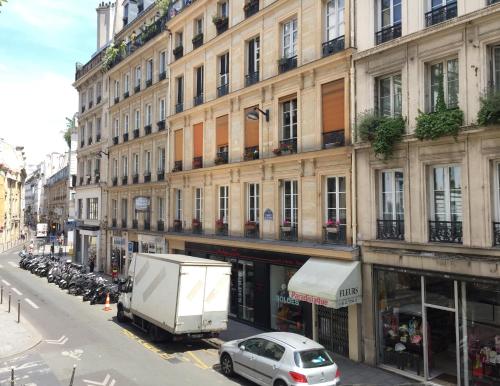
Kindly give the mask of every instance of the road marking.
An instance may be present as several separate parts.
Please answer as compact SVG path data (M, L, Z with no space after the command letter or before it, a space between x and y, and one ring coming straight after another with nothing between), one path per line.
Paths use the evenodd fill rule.
M35 309L39 309L39 305L38 307L34 302L27 298L25 298L25 301L31 306Z
M81 360L80 356L81 357L84 351L80 349L74 349L76 350L68 351L64 351L60 353L64 356L67 356L73 359L80 361Z
M12 290L14 292L18 295L21 296L22 294L20 291L13 287Z
M2 281L5 285L10 286L10 283L5 280L2 279Z
M115 379L112 379L110 374L107 374L103 381L101 382L97 381L85 380L84 378L83 382L87 384L87 386L95 385L102 386L114 386L116 381Z
M18 268L19 268L19 265L11 261L10 261L7 263L13 267Z
M185 352L192 357L195 361L197 363L194 363L203 369L206 369L211 368L207 365L192 352L190 351Z
M46 343L51 344L60 345L64 345L68 340L68 338L64 335L57 340L45 340Z
M205 349L204 351L209 354L214 356L218 357L218 354L212 350L208 349Z

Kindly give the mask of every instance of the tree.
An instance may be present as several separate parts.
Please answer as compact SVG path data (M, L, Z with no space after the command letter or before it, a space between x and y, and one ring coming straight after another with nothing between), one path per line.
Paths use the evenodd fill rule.
M8 1L6 0L0 0L0 6L1 6Z
M71 148L71 136L74 131L76 127L76 116L74 116L71 118L66 117L66 129L63 133L63 137L69 148Z

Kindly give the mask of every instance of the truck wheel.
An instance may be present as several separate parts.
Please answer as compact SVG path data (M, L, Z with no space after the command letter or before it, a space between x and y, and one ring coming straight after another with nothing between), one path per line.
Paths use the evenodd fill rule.
M119 323L124 323L126 322L126 318L124 314L123 307L121 306L118 307L117 315L117 319Z
M221 371L225 376L230 377L234 375L233 364L232 360L229 354L225 353L221 355L220 363L221 367Z

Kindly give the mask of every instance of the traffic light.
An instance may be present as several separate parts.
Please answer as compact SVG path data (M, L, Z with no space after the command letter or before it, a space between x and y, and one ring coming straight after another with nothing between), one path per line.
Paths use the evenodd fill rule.
M56 230L56 223L52 223L51 227L52 231L52 234L55 234Z

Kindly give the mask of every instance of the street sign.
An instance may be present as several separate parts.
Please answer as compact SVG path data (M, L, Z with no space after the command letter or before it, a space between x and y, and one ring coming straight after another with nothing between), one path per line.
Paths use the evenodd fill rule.
M271 209L267 208L264 212L264 220L273 220L273 213Z

